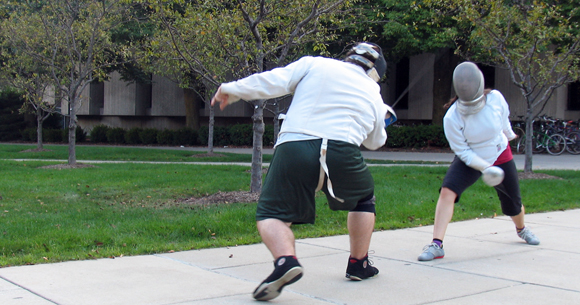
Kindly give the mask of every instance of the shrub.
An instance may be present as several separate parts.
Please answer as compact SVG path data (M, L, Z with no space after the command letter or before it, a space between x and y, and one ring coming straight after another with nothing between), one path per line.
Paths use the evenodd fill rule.
M69 134L68 136L68 127L66 128L64 128L60 130L62 139L62 142L67 143L69 143L68 138Z
M208 143L209 126L202 126L198 131L198 140L197 142L201 145L207 145Z
M275 139L274 132L274 126L272 125L266 125L265 127L265 131L263 137L263 145L266 146L273 146L274 144L274 137Z
M63 115L57 112L51 114L47 117L43 123L43 128L50 129L63 129L64 122L65 120Z
M423 125L407 126L393 125L388 127L387 128L388 139L386 146L393 148L421 148L429 146L434 147L448 147L448 143L445 137L442 126L432 125Z
M175 145L198 145L198 133L195 129L185 127L180 129L176 130L174 135L175 137Z
M77 126L75 132L75 142L77 143L81 142L85 142L87 133L79 126ZM67 143L68 143L68 128L64 128L66 129L59 129L61 130L62 138L62 142Z
M93 127L93 128L90 132L90 138L91 142L96 143L106 143L107 141L107 131L111 128L105 125L97 125Z
M230 145L231 141L230 142L229 132L227 127L218 126L214 126L214 130L213 143L214 146L225 146ZM209 128L208 126L202 126L199 131L198 135L199 143L202 145L207 145L208 142Z
M230 145L231 141L229 136L229 132L227 127L218 126L214 126L214 138L213 136L215 146L225 146Z
M399 148L404 147L405 143L405 126L393 125L387 127L387 134L388 138L387 139L386 146L392 148Z
M173 145L174 143L174 131L166 129L157 132L157 142L158 144L167 145Z
M43 141L48 142L63 142L63 138L66 138L68 141L68 137L65 137L67 134L62 131L66 131L69 129L63 129L65 130L59 129L43 129L42 133L43 137Z
M22 129L21 133L23 141L31 141L36 142L37 140L37 132L36 128L27 128L23 130Z
M121 144L125 143L125 131L123 128L117 127L115 128L110 128L106 133L108 143Z
M141 128L136 127L129 129L125 134L125 142L128 144L141 144L142 142L141 143L140 133L141 133L143 129Z
M426 127L425 125L426 132L426 136L428 140L428 146L441 147L449 147L449 144L445 136L444 131L442 126L431 125L427 125Z
M237 124L230 127L229 130L229 137L231 141L229 144L239 146L251 146L253 142L253 129L252 125L248 124Z
M142 143L147 145L150 144L155 144L157 141L157 130L152 128L146 128L142 130L139 135Z
M75 131L76 135L76 142L85 142L86 140L87 133L79 126L77 126Z

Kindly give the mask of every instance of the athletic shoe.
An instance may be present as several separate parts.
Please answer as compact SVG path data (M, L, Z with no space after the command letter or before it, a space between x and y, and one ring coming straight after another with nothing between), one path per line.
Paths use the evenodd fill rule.
M531 230L526 227L524 227L524 228L522 231L518 232L518 236L524 240L529 244L532 245L538 245L540 242L538 238L531 232Z
M295 256L281 256L274 263L275 269L256 289L253 294L253 296L256 300L263 301L267 301L278 297L284 287L297 281L303 276L303 268L299 263Z
M354 281L360 281L366 279L372 278L378 275L379 271L376 267L371 266L372 262L368 259L368 255L361 259L360 260L350 257L349 260L346 272L346 277Z
M430 261L434 259L439 259L443 258L445 254L443 248L439 246L439 245L435 243L430 243L432 244L426 245L423 249L423 253L419 255L418 260L421 261Z

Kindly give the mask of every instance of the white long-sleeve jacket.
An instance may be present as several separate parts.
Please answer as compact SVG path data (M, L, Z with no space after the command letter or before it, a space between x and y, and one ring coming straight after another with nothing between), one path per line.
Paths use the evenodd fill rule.
M502 152L507 148L508 140L513 140L516 136L511 127L509 119L509 107L502 94L496 90L492 90L486 97L486 103L482 110L475 114L471 115L461 115L457 110L455 102L449 109L444 117L444 131L451 148L458 157L467 165L480 171L492 165Z
M247 100L265 99L294 94L292 102L281 127L280 138L277 145L287 141L312 137L348 142L360 146L361 144L370 149L377 149L385 144L387 137L384 120L388 108L383 102L378 84L369 77L361 67L350 63L328 58L306 56L286 66L269 71L252 75L238 81L222 84L221 92L229 95L228 104L240 99Z

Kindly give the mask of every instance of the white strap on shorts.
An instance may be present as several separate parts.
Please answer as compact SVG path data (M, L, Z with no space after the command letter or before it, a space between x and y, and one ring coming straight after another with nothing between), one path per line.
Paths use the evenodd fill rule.
M328 139L324 138L323 137L320 152L320 157L319 159L321 167L320 170L319 182L316 191L321 190L323 185L325 176L327 177L327 188L330 195L334 198L340 202L344 202L344 200L335 196L332 185L329 175L328 167L326 163L327 148L328 144Z

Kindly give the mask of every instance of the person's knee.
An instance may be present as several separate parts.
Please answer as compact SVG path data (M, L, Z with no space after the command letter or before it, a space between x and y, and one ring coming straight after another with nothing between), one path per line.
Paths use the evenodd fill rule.
M442 187L440 191L440 200L438 201L446 202L455 203L458 196L457 195L454 191L449 188L445 187Z
M265 219L260 219L256 221L256 224L258 228L262 226L274 225L283 224L289 227L293 224L291 222L287 222L276 218L263 218Z
M376 214L376 212L375 203L376 199L373 193L371 195L364 198L359 201L358 202L356 206L350 211L352 212L366 212Z

